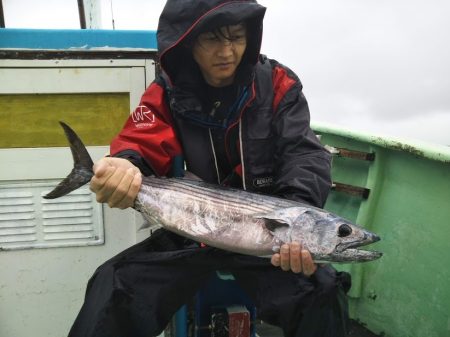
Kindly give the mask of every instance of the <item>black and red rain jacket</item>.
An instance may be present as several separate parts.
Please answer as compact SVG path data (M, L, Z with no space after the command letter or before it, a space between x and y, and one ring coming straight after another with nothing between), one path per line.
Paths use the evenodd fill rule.
M143 95L140 104L129 117L123 129L111 143L111 155L128 159L138 166L144 174L155 174L161 176L170 176L181 157L188 170L205 181L215 183L231 181L230 185L252 191L266 193L304 202L321 207L324 203L331 187L330 170L330 156L320 143L310 127L309 109L302 91L302 84L296 75L288 68L259 54L262 34L262 24L265 8L254 1L194 0L187 1L169 0L161 15L158 30L158 42L162 75L151 84ZM222 177L217 166L218 160L217 141L213 141L212 132L218 126L208 116L208 112L199 98L204 84L201 74L187 47L199 32L223 25L245 21L247 25L248 38L247 47L236 77L240 90L235 119L225 126L223 140L227 159L233 169L232 175L239 180Z

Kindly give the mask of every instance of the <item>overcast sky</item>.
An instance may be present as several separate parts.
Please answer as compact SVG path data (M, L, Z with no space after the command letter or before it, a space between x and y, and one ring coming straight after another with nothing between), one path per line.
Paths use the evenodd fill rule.
M312 121L337 125L358 131L450 145L450 0L440 0L260 0L259 2L267 7L262 52L292 68L303 82L305 95L309 102ZM3 0L6 27L79 28L77 0ZM159 14L165 4L165 0L113 0L112 9L116 29L156 29ZM111 0L100 0L102 4L102 28L111 29Z

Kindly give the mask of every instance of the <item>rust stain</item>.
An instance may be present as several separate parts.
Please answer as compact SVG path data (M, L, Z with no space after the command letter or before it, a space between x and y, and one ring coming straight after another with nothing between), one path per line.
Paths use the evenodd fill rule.
M393 141L385 142L387 141L380 137L379 136L378 140L382 145L383 143L385 147L400 151L401 151L412 154L412 155L421 157L425 157L425 152L411 145L402 143L397 141Z

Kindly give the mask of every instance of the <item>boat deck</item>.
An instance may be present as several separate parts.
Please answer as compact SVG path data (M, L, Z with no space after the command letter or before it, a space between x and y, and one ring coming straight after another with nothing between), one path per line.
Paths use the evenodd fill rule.
M256 337L284 337L281 329L263 322L259 322L256 326ZM350 331L348 337L378 337L380 336L373 333L367 329L362 325L355 320L351 320L350 325Z

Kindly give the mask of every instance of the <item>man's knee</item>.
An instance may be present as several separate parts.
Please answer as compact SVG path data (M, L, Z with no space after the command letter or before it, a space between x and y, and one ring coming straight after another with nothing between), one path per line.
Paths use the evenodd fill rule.
M327 265L322 267L319 267L313 277L316 284L317 289L320 295L327 297L333 297L343 292L347 293L351 286L351 279L350 274L344 272L340 272L336 271L332 266Z

